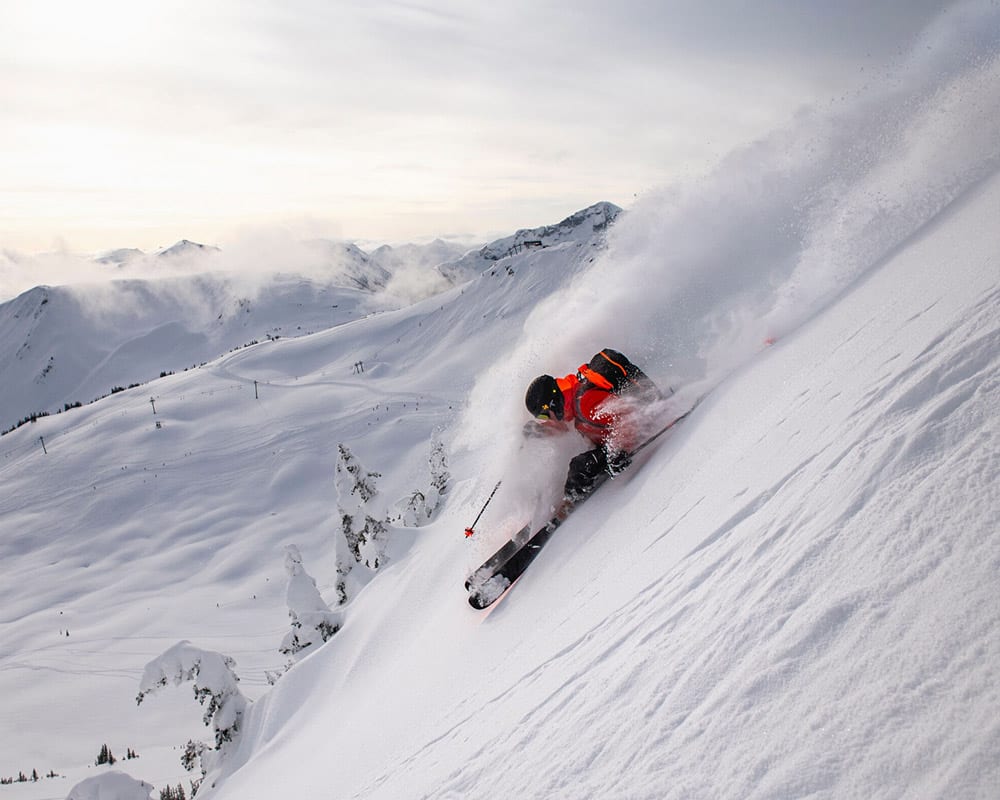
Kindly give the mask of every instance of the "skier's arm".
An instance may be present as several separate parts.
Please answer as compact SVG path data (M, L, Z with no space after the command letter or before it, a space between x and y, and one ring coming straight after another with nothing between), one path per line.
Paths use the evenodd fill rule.
M525 438L536 438L553 436L565 432L568 428L564 423L556 421L530 420L522 427L522 436Z

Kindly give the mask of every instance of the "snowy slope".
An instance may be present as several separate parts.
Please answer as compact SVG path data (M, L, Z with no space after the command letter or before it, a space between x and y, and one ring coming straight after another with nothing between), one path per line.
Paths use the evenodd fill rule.
M477 354L516 334L531 308L528 297L553 291L589 262L590 248L571 246L521 257L510 273L491 275L399 311L373 315L315 335L261 342L200 367L19 428L1 439L0 553L12 577L33 574L33 581L11 580L2 585L4 641L9 648L0 677L7 695L20 699L4 707L4 730L20 729L18 740L5 742L11 765L0 766L0 777L35 768L42 772L90 763L106 738L118 754L130 746L145 756L146 779L159 786L185 779L175 747L190 738L204 738L199 713L175 697L154 697L137 710L134 700L144 664L182 637L236 656L246 691L255 698L266 689L265 670L280 670L286 659L276 651L288 628L284 594L284 544L296 543L329 596L335 577L332 553L338 521L333 481L337 442L347 442L368 467L386 473L380 487L390 503L425 485L430 431L453 426L475 377ZM75 709L52 740L53 719L36 713L40 707ZM415 533L403 530L398 536L402 550ZM559 268L545 269L545 259L556 257ZM363 376L351 368L363 360Z
M69 287L37 287L0 306L0 330L4 343L0 364L5 380L0 393L0 424L5 431L32 412L60 412L66 404L88 403L116 388L151 381L164 372L176 372L196 366L238 347L269 338L301 335L362 317L376 305L369 293L316 281L303 276L279 276L267 281L253 281L218 275L140 280L126 280Z
M707 180L650 194L615 225L607 251L570 242L515 254L489 272L438 297L301 338L262 343L155 383L156 418L145 387L19 429L0 440L0 553L6 578L0 586L1 775L54 769L68 777L2 789L17 798L61 797L86 776L102 743L138 749L141 759L115 765L159 787L183 780L178 749L189 738L209 739L187 685L134 704L144 665L182 638L233 656L251 705L235 755L199 797L995 797L1000 789L1000 729L996 716L1000 636L997 437L1000 321L1000 63L995 52L1000 13L973 5L948 16L884 88L825 115L812 113L725 163ZM658 381L677 386L676 408L711 386L707 401L632 472L608 486L565 525L521 582L487 615L469 610L460 583L535 497L559 485L566 451L519 445L522 386L540 370L568 371L605 343L635 355ZM447 440L454 480L443 511L430 526L393 530L394 558L344 611L344 628L269 688L262 675L285 661L276 649L286 633L284 546L295 543L328 602L334 602L333 544L338 525L333 479L336 443L348 443L392 503L426 481L426 453L435 428ZM471 541L461 535L499 475L506 483Z
M35 287L0 305L0 430L5 431L33 413L62 411L66 404L88 403L118 387L148 382L162 372L184 370L254 341L307 334L426 297L451 287L433 267L453 257L459 246L440 242L394 249L384 246L375 259L354 245L326 240L295 241L263 238L237 242L230 252L184 240L149 256L137 250L118 250L92 261L67 259L76 277L73 285ZM93 277L81 282L79 273Z
M1000 558L997 426L1000 399L1000 235L990 223L1000 202L1000 179L994 178L826 312L719 386L706 404L634 476L613 484L563 527L537 564L489 616L475 615L464 606L459 565L469 556L459 532L473 505L431 527L394 580L374 583L336 640L289 674L253 711L243 754L250 764L223 784L216 797L320 796L387 798L497 796L536 797L993 797L1000 788L997 666L1000 662L1000 609L994 585Z

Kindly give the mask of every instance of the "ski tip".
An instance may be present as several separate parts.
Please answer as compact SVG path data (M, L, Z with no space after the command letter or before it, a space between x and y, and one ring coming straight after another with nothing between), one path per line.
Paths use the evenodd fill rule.
M469 604L474 608L478 610L483 610L493 604L506 590L511 585L511 581L505 576L498 573L481 585L474 588L469 595Z
M491 604L483 601L476 592L469 595L469 605L474 609L479 610L483 610Z

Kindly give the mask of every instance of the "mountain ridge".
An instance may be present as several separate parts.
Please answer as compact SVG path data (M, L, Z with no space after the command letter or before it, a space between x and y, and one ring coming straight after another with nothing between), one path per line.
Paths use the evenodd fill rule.
M437 256L453 257L455 249L441 242L377 250L372 256L353 244L320 239L303 242L296 256L310 267L302 275L276 264L270 276L258 264L252 278L224 269L223 250L184 239L152 255L157 261L187 261L194 274L146 278L120 276L101 284L36 288L0 305L0 371L6 378L0 390L0 430L5 430L37 413L56 413L67 406L90 402L117 387L148 382L161 374L194 367L237 347L275 337L296 336L334 326L420 298L422 291L443 292L464 274L466 281L475 276L468 265L456 270L435 261ZM535 230L550 230L553 237L589 236L603 235L605 229L589 223L598 204L555 225ZM152 351L139 346L154 363L139 365L130 355L132 337L162 341ZM128 249L126 258L110 262L128 265L147 257ZM493 244L495 251L528 234L522 231ZM72 338L61 337L56 329L61 326L75 330ZM418 288L397 299L402 283ZM86 307L105 309L98 314L84 313ZM128 309L128 319L115 311L120 308ZM452 281L434 277L450 272ZM215 272L200 271L215 266Z

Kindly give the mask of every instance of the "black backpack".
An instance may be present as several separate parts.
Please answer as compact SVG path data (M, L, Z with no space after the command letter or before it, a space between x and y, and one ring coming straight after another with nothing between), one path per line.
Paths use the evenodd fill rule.
M580 371L581 377L586 379L585 368L599 375L608 381L614 394L620 394L624 391L637 388L646 388L652 383L642 370L630 361L624 354L609 348L605 348L595 355Z

